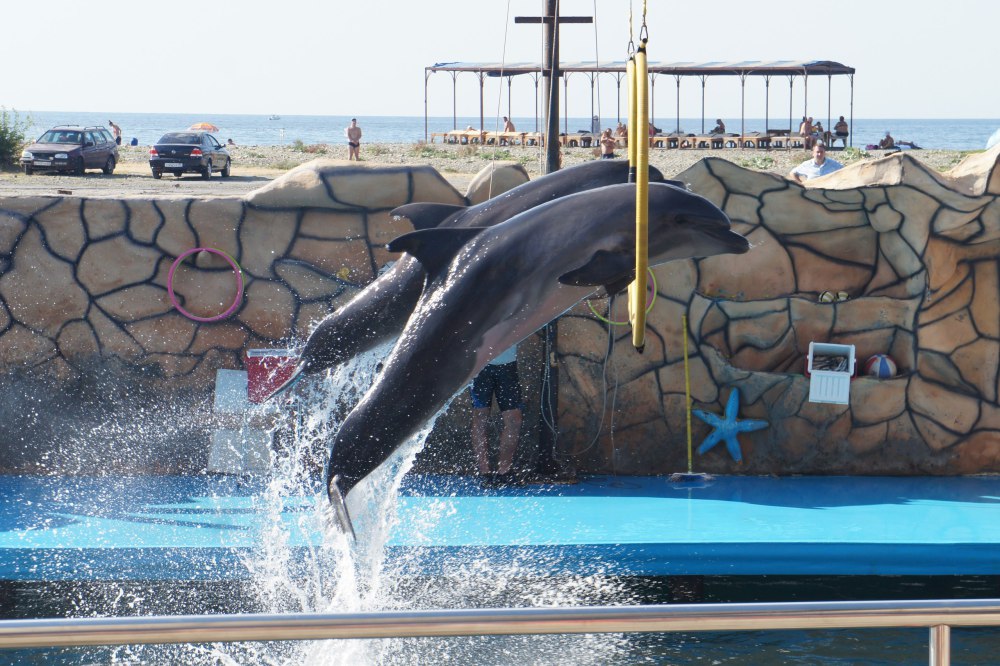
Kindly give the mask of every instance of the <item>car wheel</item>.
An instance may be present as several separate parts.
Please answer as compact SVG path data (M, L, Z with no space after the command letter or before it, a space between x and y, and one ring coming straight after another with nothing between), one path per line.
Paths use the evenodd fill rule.
M74 162L73 173L76 175L81 176L85 174L85 163L83 157L81 156Z
M23 166L23 171L25 175L29 175L29 176L33 174L33 169L31 165L26 164L24 165Z
M213 168L210 160L202 170L202 177L205 181L211 179L213 172Z
M155 170L152 170L152 175L154 179L161 179L162 175L162 171L153 169Z
M109 156L102 170L105 175L111 175L116 167L116 162L114 156Z
M222 177L227 178L231 175L231 160L227 160L221 172Z

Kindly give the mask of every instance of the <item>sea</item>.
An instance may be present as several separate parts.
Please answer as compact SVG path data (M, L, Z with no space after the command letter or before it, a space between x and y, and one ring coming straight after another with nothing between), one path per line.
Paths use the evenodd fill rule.
M28 138L35 138L52 126L62 124L97 125L107 126L111 119L122 128L124 142L129 143L134 138L139 145L152 145L166 132L184 129L195 123L208 122L218 127L217 137L222 140L231 139L238 145L261 145L336 143L345 141L344 130L351 120L350 116L326 115L283 115L279 116L190 113L144 113L37 111L17 110L19 119L28 121ZM921 148L971 151L984 149L989 139L1000 127L999 119L854 119L852 145L859 148L876 143L889 131L897 141L911 142ZM430 117L425 120L423 116L370 116L357 118L365 143L415 143L430 138L430 134L479 125L479 117ZM653 119L654 125L666 132L680 130L687 133L699 133L714 126L714 119L669 117ZM745 118L746 132L789 127L788 119L771 117L767 122L762 118ZM590 131L592 119L571 117L560 121L560 131ZM532 117L513 117L513 122L520 131L538 131L543 122ZM723 118L729 131L740 131L741 118ZM485 120L485 129L502 129L502 121L492 117ZM600 119L600 127L614 127L620 119L613 116Z

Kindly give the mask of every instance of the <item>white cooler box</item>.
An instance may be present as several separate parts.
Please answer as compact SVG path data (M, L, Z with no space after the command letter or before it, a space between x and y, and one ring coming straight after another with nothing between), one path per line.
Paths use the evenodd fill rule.
M810 380L809 401L818 403L849 404L849 396L850 382L855 370L855 345L810 342L807 365Z

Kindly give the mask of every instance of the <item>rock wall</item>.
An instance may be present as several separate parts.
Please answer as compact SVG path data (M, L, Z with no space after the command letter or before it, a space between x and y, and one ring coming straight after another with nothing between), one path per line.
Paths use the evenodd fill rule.
M691 395L695 408L721 414L733 389L740 390L739 419L767 419L769 428L739 435L744 462L737 464L722 445L694 457L696 469L720 473L949 474L1000 472L1000 307L1000 167L1000 148L968 158L949 173L938 175L905 153L850 167L802 186L717 159L706 159L679 176L722 208L753 244L748 255L672 263L656 269L657 299L650 314L645 354L632 351L625 326L605 326L592 311L605 312L606 300L580 305L560 320L556 359L560 372L558 460L581 471L650 474L686 469L684 343L688 347ZM392 256L382 246L410 225L389 215L393 207L415 201L475 203L526 180L523 170L508 165L492 178L477 177L464 197L430 168L378 168L317 160L244 198L129 198L9 197L0 201L0 415L6 427L0 437L0 472L196 472L205 468L208 434L218 423L210 405L217 369L242 369L247 348L284 346L303 340L317 321L368 283ZM811 403L804 363L810 341L855 344L859 366L873 353L888 353L898 365L898 376L882 380L861 375L851 382L849 405ZM467 404L458 399L417 463L424 469L464 469L469 465ZM218 322L200 322L179 313L168 295L168 276L177 256L199 246L217 249L238 261L245 287L237 299L236 277L225 256L202 252L177 265L172 284L178 304L194 317L211 318L236 304L233 315ZM527 431L537 420L541 342L532 338L522 349L522 378L528 393ZM692 420L695 448L712 431L704 422ZM519 455L527 467L535 454L529 444ZM820 298L843 291L847 300ZM622 298L613 315L623 320Z
M744 461L737 464L722 445L695 457L695 469L720 473L783 474L961 474L1000 471L1000 405L998 399L1000 256L1000 148L970 157L946 175L930 171L906 152L850 167L802 186L769 174L748 171L720 159L706 159L678 177L724 209L752 245L749 254L664 265L656 270L659 298L649 318L651 327L645 355L631 349L625 329L616 329L610 370L602 368L607 351L607 329L583 304L562 320L558 347L563 374L560 413L566 455L585 469L640 473L686 470L685 378L682 351L687 338L693 407L721 415L732 390L740 390L740 419L766 419L771 427L739 435ZM851 382L849 405L809 402L809 379L804 373L810 341L855 345L859 371L871 354L886 353L899 365L896 377L881 380L862 374ZM697 417L692 423L695 449L712 430ZM614 398L614 434L608 432Z
M393 255L384 249L385 242L412 229L408 221L390 217L392 208L418 200L467 205L489 197L490 178L478 178L462 196L431 167L367 168L353 164L315 160L244 198L147 198L9 197L0 199L0 416L5 426L0 441L0 471L17 472L195 471L205 469L207 432L213 427L212 396L217 369L243 369L246 349L282 347L306 337L314 324L366 285ZM168 280L175 258L193 248L216 248L239 263L244 289L237 293L237 276L224 256L200 251L177 265L170 286ZM528 175L518 166L502 165L492 183L495 192L526 181ZM205 322L182 315L170 300L171 286L178 305L196 318L211 319L235 305L235 313L221 321Z

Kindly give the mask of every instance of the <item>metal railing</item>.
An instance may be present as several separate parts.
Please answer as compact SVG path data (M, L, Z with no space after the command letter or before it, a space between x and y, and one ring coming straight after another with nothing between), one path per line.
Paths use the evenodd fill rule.
M904 628L929 628L929 663L933 666L950 665L950 627L1000 626L1000 599L974 600L761 603L507 609L445 610L332 614L271 614L0 620L0 649L105 645L259 641L533 634L735 631L793 629Z

